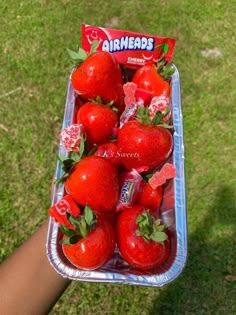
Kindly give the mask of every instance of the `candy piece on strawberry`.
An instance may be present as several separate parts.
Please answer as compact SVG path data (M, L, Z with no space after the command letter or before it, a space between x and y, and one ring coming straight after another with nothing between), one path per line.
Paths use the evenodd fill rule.
M117 107L119 116L122 113L125 107L124 100L123 83L122 73L119 65L115 57L111 53L104 51L96 51L96 41L93 42L91 47L91 51L88 55L81 47L78 52L68 50L69 53L76 66L75 70L71 73L71 82L74 89L85 101L92 99L96 99L97 95L101 97L104 103L113 102L115 107Z
M135 95L135 96L138 101L141 100L143 101L145 106L148 106L152 97L152 93L143 89L137 88Z
M75 152L79 152L80 148L82 132L82 125L80 124L71 124L71 125L65 128L59 133L59 137L62 142L63 145L67 152L73 151Z
M128 106L140 101L146 105L148 105L149 104L152 97L152 93L143 89L137 88L137 84L136 84L133 82L127 82L127 83L123 85L123 87L125 95L125 105Z
M168 179L175 178L176 176L176 169L173 164L169 163L165 163L162 168L161 170L164 175L165 175L166 179Z
M132 105L132 104L136 102L136 98L135 93L136 95L137 85L135 83L131 82L127 82L127 83L123 85L123 88L125 96L124 101L126 106Z
M134 95L130 96L132 95L129 95L125 96L125 105L127 106L131 105L136 102L136 97Z
M80 208L79 207L74 201L71 197L70 195L65 195L61 200L49 208L49 215L54 219L56 223L63 224L72 229L74 228L68 220L68 214L72 215L74 217L78 217L81 212Z
M156 171L149 180L148 182L153 189L155 189L159 186L163 185L168 179L175 178L176 176L176 171L175 167L171 164L170 163L166 163L162 168L160 171Z
M131 82L128 82L124 84L123 87L123 88L125 95L135 95L137 89L137 85L135 83Z
M64 146L68 151L68 154L65 156L58 156L59 164L60 162L63 173L60 177L56 179L55 184L57 185L63 182L69 175L76 164L77 163L82 159L82 157L86 155L86 140L84 136L81 131L82 127L82 125L73 124L63 129L60 135L62 142Z
M158 172L158 171L154 173L154 175L150 178L148 182L149 184L152 188L152 189L156 189L158 187L163 185L164 183L165 185L166 179L165 175L161 172Z
M152 118L154 118L155 114L159 111L163 114L165 114L168 108L168 114L163 117L162 120L163 121L167 121L169 120L171 116L171 111L169 110L170 102L170 98L165 94L161 94L163 95L153 97L148 107L151 119Z

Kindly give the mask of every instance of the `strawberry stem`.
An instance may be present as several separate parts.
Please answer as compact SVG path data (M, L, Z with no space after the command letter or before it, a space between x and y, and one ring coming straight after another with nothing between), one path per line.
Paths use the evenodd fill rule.
M95 103L109 107L116 113L118 112L118 111L117 107L113 106L114 102L113 100L105 104L104 102L103 104L102 98L99 96L97 96L96 99L89 98L88 100L93 103Z
M95 40L91 43L91 46L90 53L87 53L84 49L80 48L79 47L78 51L70 50L72 49L67 48L67 51L72 62L77 66L78 66L84 62L88 57L88 56L97 51L97 49L99 45L99 41Z
M59 185L59 184L64 182L65 180L70 174L75 165L82 159L85 154L86 148L85 150L86 144L86 140L84 136L82 134L81 136L79 150L79 152L74 151L70 151L66 157L64 157L58 156L58 159L61 165L63 172L62 176L55 181L55 185Z
M161 224L161 223L160 219L156 219L151 215L150 214L148 210L145 210L142 214L137 217L136 222L138 226L138 228L136 231L136 235L138 236L142 236L147 242L154 241L160 243L164 245L164 241L168 239L168 235L164 232L167 228L166 224Z
M164 56L162 56L157 62L157 71L160 76L166 81L168 81L171 77L175 71L174 66L173 68L173 63L167 63L166 57Z
M68 237L62 239L61 244L71 245L76 243L81 239L86 237L89 233L91 231L95 228L97 223L97 219L92 209L88 204L84 209L84 214L77 217L77 218L73 216L70 214L67 215L68 219L68 221L76 228L73 230L62 224L61 223L60 228L63 234Z
M153 119L151 119L148 107L139 107L137 111L136 117L135 119L141 123L145 125L156 126L161 126L165 128L170 129L174 127L170 125L169 126L168 122L163 124L162 119L168 115L170 111L170 107L168 106L163 114L161 111L157 111Z
M78 66L82 63L87 59L88 55L85 50L84 50L81 48L80 47L78 51L74 51L72 50L67 48L67 51L69 55L72 62L73 63L77 66Z
M137 111L136 118L136 120L145 125L151 125L151 120L148 107L139 107Z
M157 111L155 115L152 120L152 125L160 125L163 118L165 118L170 112L170 108L171 107L167 106L165 111L163 114L161 111Z

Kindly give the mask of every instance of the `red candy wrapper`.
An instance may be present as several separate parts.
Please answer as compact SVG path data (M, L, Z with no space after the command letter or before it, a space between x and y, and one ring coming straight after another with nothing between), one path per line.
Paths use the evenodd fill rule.
M134 203L137 197L139 190L140 185L142 181L142 177L138 172L137 170L133 169L132 171L128 172L124 178L123 183L121 190L120 197L117 207L116 211L121 211L131 207L135 204Z
M138 101L135 101L137 102L131 104L127 106L126 107L120 118L120 127L121 127L127 122L131 120L135 119L136 114L139 107L144 107L144 104L142 100Z
M74 226L70 224L68 220L67 219L67 213L72 215L75 217L79 216L80 212L81 212L79 207L77 205L73 200L70 195L66 195L58 202L52 206L49 210L49 215L54 218L55 222L66 225L68 228L73 229L74 229Z
M166 60L170 62L173 56L176 40L172 38L163 37L121 30L112 29L82 24L82 47L86 52L90 52L91 43L96 39L99 43L98 51L99 50L107 51L113 54L119 63L129 68L134 68L134 69L147 63L154 63L165 54Z

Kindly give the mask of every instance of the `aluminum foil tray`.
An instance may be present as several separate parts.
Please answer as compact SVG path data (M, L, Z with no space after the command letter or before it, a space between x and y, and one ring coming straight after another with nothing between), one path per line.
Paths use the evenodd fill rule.
M175 65L175 72L172 77L171 84L172 88L171 92L172 98L171 106L174 131L173 137L174 139L174 148L170 160L176 168L177 175L175 179L171 181L165 189L163 200L160 210L160 215L164 223L168 225L171 231L171 254L166 264L152 274L135 271L125 263L118 253L118 249L116 249L112 259L102 267L94 271L82 271L73 266L64 256L61 247L59 243L62 236L59 226L50 217L47 237L46 250L49 261L58 274L66 278L79 281L94 282L120 283L134 285L161 287L175 280L182 272L186 263L187 255L187 220L186 197L184 159L183 121L181 105L180 82L180 76L177 68ZM75 94L69 79L62 129L73 123L75 106ZM56 203L64 196L64 188L62 183L58 186L53 186L51 205ZM62 170L58 161L56 168L55 180L62 175ZM67 154L60 142L59 147L59 155L65 155Z

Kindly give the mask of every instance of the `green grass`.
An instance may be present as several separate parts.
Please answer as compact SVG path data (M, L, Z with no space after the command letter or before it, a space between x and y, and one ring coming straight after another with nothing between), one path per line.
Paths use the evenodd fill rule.
M50 205L50 187L55 168L57 149L57 134L60 129L63 115L66 89L71 66L65 48L77 48L80 43L80 23L84 23L172 37L177 39L174 61L180 71L184 122L188 215L189 251L187 266L181 276L174 282L160 289L122 285L73 282L55 306L51 314L108 314L153 315L236 314L235 289L235 281L228 281L226 275L236 275L235 247L236 243L235 206L235 163L236 149L235 145L236 93L235 62L236 40L235 36L236 20L234 1L202 0L196 2L181 0L160 1L152 0L96 1L54 0L30 1L2 0L0 6L1 25L0 32L0 230L0 259L4 259L23 241L28 237L47 216L47 211ZM217 58L202 56L202 50L218 48L222 55Z

